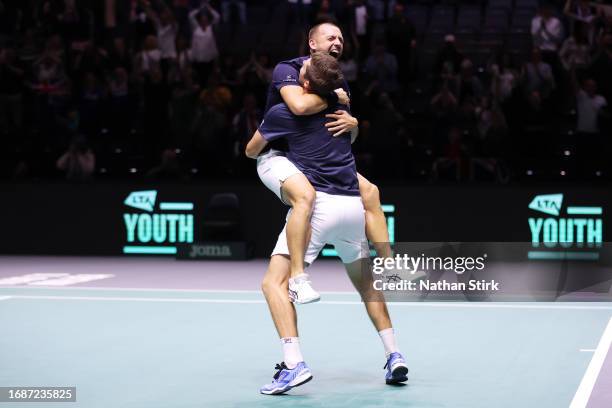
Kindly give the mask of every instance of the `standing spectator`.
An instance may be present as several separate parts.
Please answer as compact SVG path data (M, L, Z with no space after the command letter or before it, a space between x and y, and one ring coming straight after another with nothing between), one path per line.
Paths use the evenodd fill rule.
M298 27L304 28L310 25L310 22L312 10L312 0L287 0L289 5L289 24L297 23Z
M582 29L590 45L593 44L597 19L597 12L591 6L589 0L567 0L564 9L564 14L570 19L572 35L579 26Z
M591 52L589 43L585 33L585 27L582 25L577 25L574 30L572 36L568 37L564 42L559 53L560 58L564 68L568 71L573 67L578 70L583 70L590 66L591 60Z
M577 132L590 135L598 135L600 131L599 124L599 116L602 112L602 109L607 106L607 101L603 96L597 93L597 83L592 79L586 79L581 87L578 87L577 82L574 75L574 81L576 89L577 119Z
M222 0L221 4L222 8L223 20L224 23L236 23L236 16L239 23L243 25L247 23L246 14L246 5L244 0Z
M561 74L560 63L558 55L558 51L563 40L563 26L560 20L553 15L553 10L550 5L544 4L541 7L537 15L532 19L531 28L531 32L534 46L540 50L543 60L552 67L554 76L558 83L561 79Z
M134 66L134 72L138 78L142 80L142 76L148 74L154 70L161 70L161 52L158 47L157 36L150 35L145 38L142 51L136 55Z
M233 145L233 154L234 170L241 174L246 174L249 168L250 161L243 154L246 145L257 129L262 119L262 112L257 106L257 100L254 94L250 93L245 95L242 108L234 117L232 121Z
M365 72L371 81L370 86L373 86L381 92L387 93L391 95L395 95L399 89L397 77L398 66L396 57L392 54L386 52L384 46L380 44L375 47L373 54L367 59L365 66Z
M600 50L598 51L598 55L594 60L589 70L590 75L597 83L604 97L608 100L612 100L612 75L610 74L612 71L612 34L608 33L603 36L601 40Z
M514 90L518 83L519 79L519 73L515 68L509 53L504 53L497 58L497 61L490 66L489 71L492 79L491 82L491 93L493 96L495 101L502 104L508 100L513 94Z
M555 87L555 80L553 76L552 69L550 65L542 60L541 54L539 48L534 48L532 52L532 59L523 66L522 77L527 97L533 106L539 106L541 103L546 101Z
M404 14L404 5L399 3L394 6L394 13L387 25L387 42L390 52L394 54L398 60L399 76L400 81L405 84L410 75L411 67L411 54L416 46L416 29L410 21Z
M434 65L434 73L437 77L438 80L444 81L453 79L459 72L461 63L463 60L463 56L457 49L454 35L449 34L444 37L444 43L438 51Z
M462 62L460 75L457 76L455 81L454 88L455 94L461 106L466 100L473 104L484 94L484 87L478 77L474 75L474 69L472 61L466 58Z
M202 87L206 86L208 78L212 71L215 61L219 54L217 47L215 35L212 26L218 23L220 18L219 13L209 4L208 0L202 0L200 7L192 11L189 15L192 28L192 34L191 55L199 81Z
M369 11L364 0L356 0L351 8L351 33L354 38L356 48L359 60L362 61L368 57L370 50L370 42Z
M84 137L77 137L71 144L67 152L66 152L57 160L56 165L58 169L64 171L65 175L68 180L81 181L90 179L94 173L95 165L95 156L93 152L89 147Z
M157 41L159 46L161 61L161 69L165 79L168 77L168 73L171 67L177 58L176 41L178 30L178 25L172 12L164 3L163 8L159 15L152 9L149 2L145 0L144 3L146 13L153 23L157 34Z

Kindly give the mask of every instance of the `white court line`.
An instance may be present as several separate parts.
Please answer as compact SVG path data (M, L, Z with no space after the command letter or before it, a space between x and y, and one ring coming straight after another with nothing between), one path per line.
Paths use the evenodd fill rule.
M169 302L186 303L214 303L237 304L262 304L267 303L262 299L247 300L235 299L212 299L190 298L162 298L140 297L109 297L87 296L61 296L13 295L12 298L17 299L63 300L88 300L111 301ZM462 308L495 308L518 309L542 309L565 310L612 310L612 306L588 306L556 304L543 305L535 304L531 305L517 304L473 303L474 302L464 303L453 302L437 303L394 302L388 302L392 306L417 307L439 307ZM321 301L314 304L341 305L363 305L362 301Z
M578 388L570 405L570 408L582 408L586 407L600 371L602 367L609 349L612 344L612 318L611 318L601 338L584 376Z
M578 351L583 352L594 352L597 350L593 349L581 349Z
M0 301L5 300L7 300L11 298L11 296L0 296Z
M138 288L116 287L97 287L75 286L70 286L58 288L56 287L37 287L22 285L0 285L0 289L8 289L12 288L27 289L62 289L101 291L106 291L111 290L115 291L154 292L161 292L194 293L228 293L251 294L261 294L262 290L236 290L214 289L173 289L151 288ZM322 294L343 295L357 295L357 292L345 291L318 291Z

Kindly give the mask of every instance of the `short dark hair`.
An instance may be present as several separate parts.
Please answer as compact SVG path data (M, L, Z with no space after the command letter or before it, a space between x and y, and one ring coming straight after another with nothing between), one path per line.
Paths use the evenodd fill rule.
M309 90L314 93L324 96L343 86L344 78L339 63L335 58L328 54L323 52L314 52L310 58L310 64L307 68L304 74L304 79L309 81Z
M321 22L315 25L309 30L308 39L311 39L322 25L331 25L336 27L339 29L341 28L333 21L321 21Z

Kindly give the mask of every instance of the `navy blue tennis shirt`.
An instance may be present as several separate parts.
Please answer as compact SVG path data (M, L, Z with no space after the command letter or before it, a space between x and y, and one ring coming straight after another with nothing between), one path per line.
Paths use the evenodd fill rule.
M281 88L287 85L292 85L301 86L299 82L299 73L304 61L310 58L310 56L303 56L293 59L279 62L274 69L271 82L268 91L264 113L267 113L271 107L284 102L280 93ZM286 151L288 150L285 140L278 140L269 144L264 151L271 149ZM336 109L341 109L351 113L349 106L337 104ZM350 97L350 91L345 80L342 87Z
M334 111L329 109L314 115L304 116L295 116L283 102L269 108L259 129L263 137L269 142L285 138L289 147L287 157L308 179L316 191L337 195L360 196L355 161L352 153L350 133L346 133L337 137L333 137L324 125L328 120L324 115Z

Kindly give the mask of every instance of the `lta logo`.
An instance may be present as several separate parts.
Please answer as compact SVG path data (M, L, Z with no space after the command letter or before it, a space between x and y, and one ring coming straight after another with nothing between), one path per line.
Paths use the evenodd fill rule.
M601 247L603 240L603 234L602 207L580 206L567 206L564 215L563 208L563 194L537 195L529 205L530 210L538 211L549 216L537 218L533 217L527 218L531 234L532 247L544 246L548 248L566 248ZM553 252L531 251L529 257L533 259L599 259L598 253L578 252Z
M177 202L159 202L159 212L154 212L157 195L157 190L132 192L124 201L125 205L141 211L124 213L123 218L126 236L126 242L131 245L124 246L123 252L127 254L177 254L176 243L192 243L194 238L194 216L191 212L194 208L193 203Z

